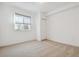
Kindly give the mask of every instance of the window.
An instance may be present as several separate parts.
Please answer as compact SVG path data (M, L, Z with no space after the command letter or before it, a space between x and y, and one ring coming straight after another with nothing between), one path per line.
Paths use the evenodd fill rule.
M30 30L31 28L31 16L27 16L16 13L15 14L15 21L14 19L15 30L21 31L24 30L28 30L26 29Z

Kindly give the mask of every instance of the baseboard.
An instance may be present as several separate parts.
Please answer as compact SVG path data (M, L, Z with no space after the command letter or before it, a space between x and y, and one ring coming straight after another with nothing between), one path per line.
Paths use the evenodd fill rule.
M73 45L60 42L48 39L47 40L60 44L68 46L73 47L79 48L79 46L77 46Z
M0 46L0 48L2 48L12 46L25 43L33 41L39 41L35 39L32 40L26 41L25 41L17 43L7 44L9 45ZM40 41L44 41L48 39L43 39Z
M8 45L2 46L0 46L0 48L2 48L12 46L25 43L33 41L38 41L35 39L33 40L25 41L21 42Z

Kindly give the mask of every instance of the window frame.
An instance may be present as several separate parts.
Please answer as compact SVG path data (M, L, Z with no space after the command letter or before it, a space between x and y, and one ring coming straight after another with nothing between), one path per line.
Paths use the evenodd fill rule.
M31 20L32 17L31 16L23 15L24 14L16 13L16 12L14 13L14 28L16 31L26 31L26 30L31 30L32 29L32 26L31 25L32 25ZM24 29L25 28L17 30L15 29L15 26L16 24L22 24L24 26L24 24L27 24L28 27L30 25L30 28L27 29ZM23 16L23 23L16 23L16 20L15 17L16 17L16 15L20 15L20 16ZM24 22L24 17L29 17L30 19L29 20L30 20L30 23L26 23ZM23 29L24 29L24 30Z

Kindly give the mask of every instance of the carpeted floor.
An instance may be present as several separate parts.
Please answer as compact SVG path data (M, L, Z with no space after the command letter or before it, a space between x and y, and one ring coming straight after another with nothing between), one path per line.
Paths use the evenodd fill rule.
M0 56L3 57L74 57L79 56L79 48L78 47L74 47L63 44L57 43L52 41L46 40L44 41L39 42L41 41L32 41L24 43L11 46L0 48Z

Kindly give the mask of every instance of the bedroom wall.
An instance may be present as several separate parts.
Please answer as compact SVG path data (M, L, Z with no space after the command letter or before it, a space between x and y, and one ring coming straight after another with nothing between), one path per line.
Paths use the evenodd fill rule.
M47 17L47 38L50 40L62 43L71 45L76 46L78 46L79 48L79 6L76 7L62 11L54 14L51 14L51 15Z
M31 40L35 40L36 38L36 26L35 22L36 18L35 20L36 16L35 14L30 12L26 10L21 9L13 7L0 3L0 46L3 46L17 43ZM15 31L13 25L14 25L13 22L14 17L12 16L14 16L14 12L22 13L22 14L31 16L32 18L32 29L31 30L27 30L26 32Z

